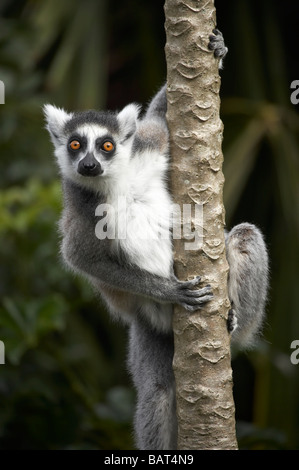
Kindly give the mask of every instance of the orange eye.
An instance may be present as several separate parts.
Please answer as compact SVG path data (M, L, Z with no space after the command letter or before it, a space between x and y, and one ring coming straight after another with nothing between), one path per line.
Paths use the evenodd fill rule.
M114 145L111 141L107 141L103 143L102 148L105 152L110 152L114 150Z
M71 144L69 144L71 149L74 150L79 150L81 147L81 145L79 141L78 140L74 140L69 143Z

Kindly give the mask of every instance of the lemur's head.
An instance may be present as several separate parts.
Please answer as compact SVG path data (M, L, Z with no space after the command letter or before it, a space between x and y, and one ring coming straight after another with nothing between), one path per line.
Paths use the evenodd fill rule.
M50 133L51 139L55 147L55 152L62 175L82 185L96 189L100 189L102 178L118 178L122 171L126 171L127 165L130 158L133 136L136 130L139 108L136 104L127 105L120 113L88 111L73 113L68 113L63 110L49 104L44 106L44 112L47 123L46 127Z

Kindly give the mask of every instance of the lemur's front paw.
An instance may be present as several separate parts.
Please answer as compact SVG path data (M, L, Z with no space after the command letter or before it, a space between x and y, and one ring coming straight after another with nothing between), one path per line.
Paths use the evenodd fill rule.
M201 281L200 276L196 276L193 280L187 281L181 281L177 280L177 303L181 305L189 311L193 312L201 308L203 304L211 300L213 297L211 286L209 285L201 289L194 290L193 287L198 286Z
M221 32L217 29L214 29L213 32L214 33L209 36L209 42L208 46L210 50L214 51L214 56L217 58L224 59L224 58L228 51L228 49L225 45L223 36Z
M227 324L227 329L230 334L232 334L236 329L238 325L237 318L232 304L232 308L230 309L228 313Z

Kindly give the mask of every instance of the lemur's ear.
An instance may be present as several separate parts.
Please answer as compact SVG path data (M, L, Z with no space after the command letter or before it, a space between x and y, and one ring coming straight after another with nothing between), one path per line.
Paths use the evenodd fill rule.
M141 107L136 104L128 104L122 111L118 113L118 120L120 125L121 133L125 136L131 135L135 132L137 124L138 117L140 112L140 108Z
M71 119L73 115L70 113L68 113L62 109L56 107L49 104L46 104L43 108L44 113L46 121L46 129L49 131L52 141L55 146L61 144L61 138L64 134L64 127L67 121Z

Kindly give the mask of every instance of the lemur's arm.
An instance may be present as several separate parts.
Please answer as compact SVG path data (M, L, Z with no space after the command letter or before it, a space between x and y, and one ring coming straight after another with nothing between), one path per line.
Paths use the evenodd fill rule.
M88 256L91 250L86 250L86 256L82 256L79 250L65 237L63 241L62 250L65 259L68 263L76 271L81 271L105 283L110 286L121 290L151 298L162 303L177 303L181 305L189 311L194 311L198 309L206 302L212 299L212 293L210 285L200 289L192 289L200 284L200 276L195 277L192 281L180 281L173 274L168 278L158 276L140 268L136 265L132 266L128 264L119 264L116 259L108 258L105 254L105 250L99 250L95 249L92 256Z

